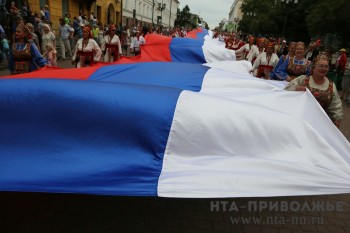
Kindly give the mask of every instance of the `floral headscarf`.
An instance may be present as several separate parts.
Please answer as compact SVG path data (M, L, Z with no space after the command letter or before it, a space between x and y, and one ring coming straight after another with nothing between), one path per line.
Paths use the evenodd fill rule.
M26 37L27 39L31 39L32 37L31 32L27 26L23 23L19 24L16 28L16 32L18 30L24 31L22 32L26 33Z

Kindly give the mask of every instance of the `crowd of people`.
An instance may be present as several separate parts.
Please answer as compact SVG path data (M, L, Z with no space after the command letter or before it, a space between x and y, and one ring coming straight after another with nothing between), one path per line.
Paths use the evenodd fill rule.
M154 27L148 28L139 26L131 27L124 26L118 28L111 20L107 26L98 21L93 12L88 16L81 14L71 19L70 14L66 13L63 17L59 19L59 25L56 33L53 29L53 25L50 19L50 11L47 5L43 6L38 13L33 12L24 4L23 8L20 12L12 1L10 12L11 35L9 39L0 24L1 36L1 60L9 60L9 67L11 74L15 74L32 71L43 66L57 66L57 60L64 60L71 59L73 65L77 67L90 66L97 62L113 62L117 60L122 56L140 55L141 51L141 47L146 43L145 34L154 33L172 37L182 37L186 36L189 29ZM31 58L27 61L32 65L19 69L16 65L18 60L27 52L31 52ZM25 52L25 48L31 48L30 51ZM60 54L56 53L60 50Z
M307 47L304 42L288 42L283 38L255 38L249 35L244 38L241 35L233 33L229 34L225 33L214 32L213 37L224 43L227 49L235 50L237 60L246 60L252 63L252 70L250 71L254 77L272 80L288 81L285 90L302 91L309 90L320 104L337 127L339 128L343 113L341 99L346 100L349 107L350 103L350 66L346 55L347 51L343 48L336 53L329 49L321 50L321 39L312 40ZM338 90L342 91L341 98L338 93ZM333 74L333 80L328 78Z

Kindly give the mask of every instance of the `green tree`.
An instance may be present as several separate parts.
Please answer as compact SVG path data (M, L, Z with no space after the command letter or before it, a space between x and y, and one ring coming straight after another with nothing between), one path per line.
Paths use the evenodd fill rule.
M182 27L187 27L192 25L192 23L190 9L187 4L181 11L178 9L176 24L177 26Z
M330 1L324 0L320 0L309 9L309 13L306 18L307 26L311 34L315 35L319 35L321 36L328 33L333 33L348 39L349 37L349 29L350 25L349 21L350 19L349 15L350 7L350 2L346 0Z
M239 25L240 25L239 29L246 32L257 34L273 34L278 32L279 28L276 24L276 19L274 10L273 1L269 0L262 0L258 1L254 0L245 0L243 3L241 8L244 15L242 20Z
M350 1L346 0L328 1L330 0L299 0L296 5L293 0L288 4L279 0L245 0L242 5L241 9L243 13L243 18L239 24L239 30L250 33L264 36L272 34L276 36L284 36L290 40L300 40L308 42L311 37L322 37L330 33L343 37L343 43L347 45L350 39L349 33L350 23L349 17L350 7Z

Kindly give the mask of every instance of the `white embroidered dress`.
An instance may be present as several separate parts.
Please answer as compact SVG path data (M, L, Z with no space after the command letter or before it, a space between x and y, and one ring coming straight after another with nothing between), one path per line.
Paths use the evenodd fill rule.
M104 62L114 62L114 57L113 54L112 56L113 48L108 48L108 45L117 45L118 47L118 52L121 56L122 54L121 43L119 37L116 35L115 34L112 38L110 35L105 35L101 45L101 50L104 51L105 51L104 58Z
M79 56L79 51L80 52L84 52L86 53L93 52L93 58L94 62L99 62L102 54L102 52L99 46L95 40L90 38L88 41L89 42L85 45L83 45L83 38L82 38L80 39L79 39L76 45L76 50L75 48L74 54L72 58L72 61L77 61L77 68L80 68L85 66L85 60L88 58L84 56Z

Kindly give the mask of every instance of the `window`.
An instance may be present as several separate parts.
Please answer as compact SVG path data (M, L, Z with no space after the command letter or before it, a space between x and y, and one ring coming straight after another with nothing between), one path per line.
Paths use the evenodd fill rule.
M48 5L48 1L46 0L40 0L40 10L43 6Z

